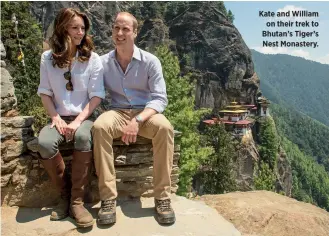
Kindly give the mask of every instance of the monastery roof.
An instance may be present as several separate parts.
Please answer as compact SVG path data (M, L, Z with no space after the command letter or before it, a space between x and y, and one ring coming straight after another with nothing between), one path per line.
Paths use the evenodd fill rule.
M240 120L235 123L237 125L246 125L252 123L251 121L245 120Z
M227 113L246 113L249 111L245 110L241 110L243 109L237 110L229 110L223 109L225 110L221 110L218 112Z
M250 107L251 108L256 106L252 104L246 104L241 106L246 107Z
M242 106L240 105L229 105L224 108L242 108Z
M203 122L207 124L215 124L215 121L213 120L204 120Z
M222 123L227 124L235 124L237 122L224 120L223 119Z

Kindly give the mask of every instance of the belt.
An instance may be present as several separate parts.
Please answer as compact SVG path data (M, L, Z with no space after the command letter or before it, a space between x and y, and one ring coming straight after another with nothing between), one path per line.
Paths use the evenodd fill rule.
M62 119L65 120L71 121L75 120L77 116L61 116Z

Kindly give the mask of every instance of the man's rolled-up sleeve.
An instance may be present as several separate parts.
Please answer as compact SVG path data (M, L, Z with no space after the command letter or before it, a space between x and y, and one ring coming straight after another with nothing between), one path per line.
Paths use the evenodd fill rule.
M88 85L88 89L89 99L96 96L97 97L104 99L105 97L104 80L103 75L104 71L102 63L100 57L96 54L94 54L92 66L92 70Z
M155 58L154 60L149 63L151 63L150 68L148 72L149 77L148 84L150 89L151 95L152 100L150 101L146 104L146 108L151 108L155 110L159 113L162 113L165 109L168 103L166 89L165 81L163 76L161 63L159 59Z
M40 94L44 94L52 97L53 95L53 91L50 85L49 78L47 70L47 60L45 54L47 52L44 52L41 57L40 66L40 81L37 93L40 97Z

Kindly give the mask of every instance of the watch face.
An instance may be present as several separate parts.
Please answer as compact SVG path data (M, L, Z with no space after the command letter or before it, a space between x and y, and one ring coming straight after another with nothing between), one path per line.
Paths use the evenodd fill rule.
M137 122L139 123L142 122L142 118L141 120L140 116L137 116L135 117Z

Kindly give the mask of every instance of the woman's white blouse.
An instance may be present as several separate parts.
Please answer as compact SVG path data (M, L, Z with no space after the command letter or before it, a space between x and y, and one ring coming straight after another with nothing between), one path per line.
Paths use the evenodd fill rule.
M68 81L64 77L64 73L68 71L68 68L63 68L53 67L52 62L52 54L51 49L43 53L41 57L40 70L40 83L38 89L37 95L44 94L52 97L56 110L60 116L75 116L82 112L86 105L92 97L96 96L101 98L105 98L103 71L103 67L99 55L93 52L89 60L85 62L79 62L78 60L74 60L71 66L71 74L73 87L73 91L69 91L65 88Z

